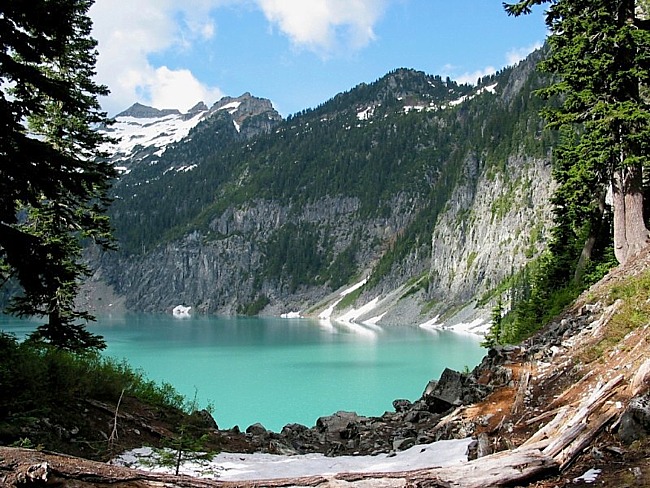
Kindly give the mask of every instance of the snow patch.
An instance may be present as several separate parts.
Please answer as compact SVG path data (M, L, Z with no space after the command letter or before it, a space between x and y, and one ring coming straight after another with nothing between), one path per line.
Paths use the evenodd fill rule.
M592 468L587 471L581 476L574 479L573 482L576 483L583 482L589 484L595 483L597 479L601 472L601 470Z
M238 109L241 104L241 101L235 101L224 105L217 110L223 110L227 111L231 115L235 113Z
M420 328L427 330L447 330L459 333L470 334L482 337L488 335L491 325L490 323L480 318L478 318L470 322L463 322L451 325L447 325L444 323L438 323L439 316L437 316L432 319L419 325Z
M189 318L190 316L190 311L192 307L190 305L189 307L181 305L177 305L172 311L173 316L177 318Z
M358 120L363 121L369 120L374 114L374 107L367 107L366 109L359 111L356 115Z
M198 167L198 165L196 164L191 164L193 165L183 166L176 168L176 172L188 172Z
M205 116L207 112L199 112L188 119L186 115L178 114L171 114L163 117L141 118L126 116L117 117L109 129L103 132L115 140L114 143L103 144L100 149L109 153L124 157L131 155L137 148L154 147L159 149L154 153L158 156L162 154L167 146L181 140L187 136L192 128L196 126Z
M411 111L415 111L420 112L426 109L428 107L421 105L416 105L412 106L410 105L406 105L408 106L404 106L403 109L405 113L409 113Z
M367 283L367 278L364 278L363 280L355 284L349 288L345 290L340 293L340 296L343 297L355 291L363 286Z
M290 312L281 314L281 318L293 319L296 318L302 318L302 316L300 311L294 311Z
M322 320L330 320L335 308L342 299L342 298L358 289L367 283L367 278L364 279L348 288L344 290L339 294L340 298L331 304L328 308L324 310L319 314L318 318Z
M397 452L393 455L327 457L322 454L311 454L288 456L259 453L250 454L238 453L221 453L208 460L188 460L182 462L180 473L191 476L215 479L222 481L243 481L297 477L334 475L340 473L357 473L380 472L385 473L459 465L467 462L467 454L472 438L437 441L430 444L416 445L406 450ZM111 461L111 464L160 473L175 473L175 466L163 465L161 459L164 454L174 454L175 451L156 451L149 448L142 448L125 452Z

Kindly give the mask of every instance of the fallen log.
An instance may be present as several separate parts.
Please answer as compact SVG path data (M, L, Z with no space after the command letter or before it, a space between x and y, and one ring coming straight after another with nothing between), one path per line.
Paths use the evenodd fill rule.
M557 412L556 416L548 423L531 436L528 440L524 442L520 448L529 448L533 446L539 447L540 443L546 442L546 445L551 442L552 437L562 424L566 417L570 408L565 406L560 408Z
M18 448L0 447L0 485L10 487L24 486L25 482L38 479L39 486L74 486L78 488L96 487L133 488L165 487L170 488L204 488L219 487L223 488L282 487L323 487L335 485L337 481L346 481L350 486L419 487L436 487L477 488L517 484L556 470L558 466L556 461L537 450L504 451L456 466L426 469L407 472L379 473L344 473L331 476L314 476L300 478L231 482L170 475L140 471L58 454Z
M573 461L592 441L604 427L608 423L618 414L616 407L610 407L607 411L602 414L590 424L588 428L581 434L565 449L557 456L555 458L560 464L560 470L562 471L568 467Z

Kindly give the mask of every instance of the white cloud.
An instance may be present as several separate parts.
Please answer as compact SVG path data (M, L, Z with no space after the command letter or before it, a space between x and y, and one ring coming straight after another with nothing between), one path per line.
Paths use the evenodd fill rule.
M445 64L442 69L443 76L448 76L461 84L465 83L474 84L481 78L484 76L496 73L497 69L491 65L471 72L457 73L458 67L450 64ZM507 52L505 56L506 66L514 65L528 56L533 51L542 47L542 43L538 42L533 45L521 48L513 48Z
M513 48L506 54L507 64L512 65L516 64L520 61L527 57L530 53L542 47L542 43L538 42L530 46L519 48Z
M478 80L484 76L496 73L496 69L492 66L487 66L485 68L471 72L466 72L460 75L450 77L454 79L460 84L468 83L473 85L477 83Z
M189 7L172 0L139 0L135 2L126 2L114 0L97 0L89 12L94 24L93 36L98 40L97 80L109 86L111 96L102 101L105 110L112 114L124 109L136 101L162 108L177 108L185 110L201 100L211 104L222 95L219 89L202 84L188 69L173 70L165 66L153 66L149 60L150 55L172 49L190 49L194 42L211 38L216 30L208 15L210 7L217 4L216 0L194 0Z
M148 98L153 106L158 107L188 109L194 105L199 101L205 101L210 104L222 97L223 93L217 88L211 88L207 87L198 81L189 70L185 69L177 70L171 70L164 66L155 70L148 79L146 85L149 89Z
M342 47L355 50L363 47L375 39L374 26L384 13L387 0L256 0L269 22L279 28L282 33L288 36L294 46L307 49L325 55L331 54L335 50Z
M98 82L108 85L112 95L102 101L103 107L112 115L137 101L160 108L178 108L185 111L201 99L210 105L223 95L219 88L199 82L189 65L173 69L163 63L153 65L152 56L174 51L190 53L197 44L213 39L218 29L210 14L216 8L234 5L260 9L271 25L289 38L294 47L307 49L323 56L360 49L375 39L374 26L384 13L388 0L196 0L188 1L172 0L97 0L89 12L94 24L93 36L99 41L99 54L97 62Z

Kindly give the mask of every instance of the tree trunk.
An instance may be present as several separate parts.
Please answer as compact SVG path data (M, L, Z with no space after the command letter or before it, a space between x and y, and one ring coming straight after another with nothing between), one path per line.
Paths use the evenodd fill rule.
M615 170L612 180L614 215L614 238L615 256L621 265L636 254L648 244L650 235L644 221L643 214L643 173L641 165L629 165Z
M598 207L597 214L591 223L589 231L589 235L585 243L578 261L574 275L574 281L579 284L583 281L582 280L586 266L591 259L591 256L599 234L600 234L606 203L606 192L602 190L598 196Z

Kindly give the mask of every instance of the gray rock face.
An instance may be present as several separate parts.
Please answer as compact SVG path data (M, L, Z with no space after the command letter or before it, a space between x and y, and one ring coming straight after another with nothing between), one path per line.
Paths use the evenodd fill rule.
M281 200L254 198L218 207L220 214L201 224L200 231L193 231L161 246L138 253L104 258L101 275L126 301L127 309L149 312L169 311L180 303L192 306L194 311L217 314L239 313L251 304L266 303L263 313L277 315L286 311L308 310L315 315L329 307L336 296L323 276L315 276L310 284L293 285L286 277L269 275L265 268L268 243L288 224L313 227L319 249L329 249L324 259L333 261L354 242L354 260L364 277L371 275L379 261L405 233L423 203L412 195L397 191L382 200L382 216L367 217L359 198L330 194L297 204ZM484 162L481 155L470 152L459 156L458 180L427 229L389 269L382 269L382 277L363 289L354 307L376 300L381 304L354 319L359 322L380 316L379 325L421 324L437 316L446 317L445 325L489 320L490 302L477 310L474 306L476 299L491 291L545 249L551 213L549 199L553 186L548 158L524 156L517 152L506 156L497 164ZM203 121L216 116L222 129L238 142L271 131L281 118L269 102L246 93L237 98L225 97L208 110ZM497 103L510 104L522 88L533 63L528 63L526 70L510 77ZM120 162L125 167L168 168L167 164L158 163L159 151L149 146L147 155ZM400 85L407 73L399 70L385 82L389 91L402 95ZM136 105L122 114L142 116L160 113L157 109ZM210 124L201 122L192 134L214 135ZM191 112L204 111L205 105L198 104ZM180 142L161 156L181 147ZM133 193L137 193L139 181L133 184ZM242 181L251 175L242 173Z
M180 111L176 109L166 109L160 110L153 107L148 106L138 103L136 103L126 110L118 114L116 117L124 117L147 118L156 118L163 117L169 115L179 115Z
M633 398L630 402L626 412L622 415L620 424L618 430L618 436L625 444L630 444L636 440L646 437L650 434L650 394Z
M384 228L401 226L408 217L408 206L396 199L391 215L370 222L357 219L359 204L355 198L327 198L301 208L280 205L270 201L257 201L243 206L230 208L210 223L211 236L207 237L197 233L188 234L181 240L155 250L143 256L126 259L113 255L104 256L103 271L118 293L126 295L128 309L152 312L169 311L181 302L200 312L235 314L241 305L249 303L256 298L255 277L260 275L263 262L265 242L273 236L276 231L289 222L300 224L316 224L329 229L329 237L337 249L344 249L349 246L355 233L362 232L369 237L360 242L356 252L362 261L376 259L378 251L375 244L384 238ZM330 291L324 287L301 288L292 293L283 282L269 277L262 284L262 293L270 299L280 313L288 310L302 310L324 298Z

